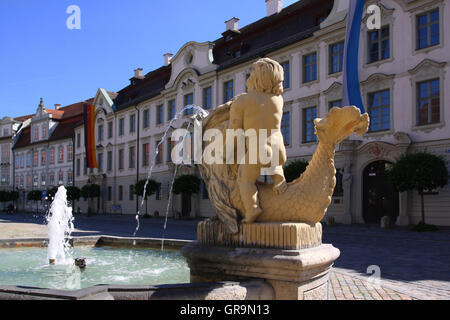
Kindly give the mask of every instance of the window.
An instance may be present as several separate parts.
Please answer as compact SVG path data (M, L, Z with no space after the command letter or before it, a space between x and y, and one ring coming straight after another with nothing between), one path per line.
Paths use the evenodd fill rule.
M123 136L124 134L124 118L120 119L119 120L119 136Z
M191 94L186 94L184 97L184 107L191 106L193 105L194 101L194 97L193 93L189 93ZM193 113L193 108L191 107L185 110L185 115L189 115Z
M68 171L67 174L67 183L70 185L72 185L73 181L73 175L72 171Z
M124 150L122 149L121 148L118 152L118 159L119 161L118 166L119 170L123 170L124 168Z
M162 160L163 153L161 152L163 152L162 148L163 146L161 142L163 141L158 141L156 142L157 144L157 151L156 160L156 164L161 164L163 159Z
M176 112L176 101L175 99L168 101L168 119L169 121L175 118Z
M123 201L123 186L120 185L118 188L118 197L119 201Z
M81 172L80 159L78 159L80 158L76 159L76 175L79 176L80 176Z
M43 125L42 128L42 137L44 140L47 136L47 129L45 125Z
M33 166L36 167L38 166L38 153L37 151L33 153Z
M108 134L107 132L108 136L108 139L111 139L113 136L113 122L111 121L112 122L108 122L108 128L107 126Z
M290 62L288 61L281 63L281 65L284 71L284 76L283 87L284 89L289 88L290 88Z
M99 142L104 140L104 127L103 125L99 125L98 128L98 140Z
M283 115L281 123L281 132L283 136L285 145L289 145L290 143L290 112L284 112Z
M210 87L208 87L203 89L203 105L204 109L211 109L212 107L212 88Z
M329 74L332 74L340 72L343 70L343 66L344 46L344 42L338 42L340 43L333 44L329 46Z
M46 175L47 174L43 173L41 175L41 184L42 186L46 186Z
M129 199L130 201L134 200L134 185L130 185L129 188Z
M133 146L129 147L129 168L135 168L135 148L136 147Z
M223 87L224 85L224 94L223 103L225 103L231 100L234 96L234 82L233 80L229 80L229 81L224 82Z
M76 137L77 143L77 148L80 148L81 146L81 134L79 133L77 133L77 139Z
M64 161L64 147L59 147L58 152L58 160L60 163Z
M132 133L136 132L136 115L134 114L132 115L130 115L129 119L130 129L130 133Z
M29 153L27 155L27 167L31 167L32 161L32 155L33 154Z
M103 153L99 153L98 156L98 172L103 172Z
M172 151L175 146L176 146L176 141L172 141L170 137L167 141L167 160L168 162L172 162Z
M144 145L143 143L143 157L142 162L144 167L147 166L149 166L149 143L145 143Z
M107 191L107 201L112 201L112 187L110 186L108 186Z
M149 109L145 109L147 110L144 110L143 115L143 128L148 128L150 125L150 114Z
M31 188L31 175L28 174L26 178L26 184L27 188Z
M107 156L107 169L108 171L112 171L112 167L113 159L112 160L113 155L112 151L108 151Z
M61 185L65 184L64 183L64 176L62 171L59 171L58 178L59 181L57 182Z
M317 116L317 108L315 107L311 107L309 108L303 109L303 142L305 143L317 141L317 138L314 132L315 130L314 124L314 120Z
M430 12L416 16L416 27L417 33L416 48L417 50L436 45L440 44L439 8Z
M73 149L72 145L69 145L67 149L68 154L67 159L68 157L67 161L70 162L73 160Z
M46 164L47 156L46 151L42 151L41 154L41 166L45 166Z
M336 169L336 176L335 174L336 179L336 183L335 188L333 193L333 197L343 197L344 194L342 181L343 175L341 172L343 170L339 169Z
M34 137L35 140L39 140L39 127L35 126L34 131L35 132Z
M390 56L390 43L389 30L389 26L381 27L381 30L374 30L368 32L368 63L379 61L384 59L388 59Z
M164 122L163 105L158 105L156 108L156 124L162 124Z
M386 90L370 93L368 98L368 111L370 118L370 124L369 131L373 132L386 130L390 130L390 89Z
M438 123L440 122L440 79L435 79L433 80L425 81L417 84L417 125L424 125Z
M333 107L337 107L341 108L342 106L342 100L333 100L335 101L330 101L329 104L329 109L330 111Z
M56 150L52 149L50 151L50 164L54 164L55 162L55 151Z
M303 82L305 83L317 80L317 53L313 53L308 55L303 56Z

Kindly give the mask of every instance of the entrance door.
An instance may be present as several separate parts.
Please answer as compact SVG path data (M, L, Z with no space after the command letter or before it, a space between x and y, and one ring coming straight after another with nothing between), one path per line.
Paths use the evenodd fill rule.
M182 217L188 217L190 216L191 208L191 196L190 194L182 193Z
M372 163L366 167L363 173L363 215L365 222L369 224L376 223L378 224L383 216L387 216L391 217L391 221L395 221L399 211L398 194L388 180L387 173L387 169L392 165L388 162L384 161L377 161Z

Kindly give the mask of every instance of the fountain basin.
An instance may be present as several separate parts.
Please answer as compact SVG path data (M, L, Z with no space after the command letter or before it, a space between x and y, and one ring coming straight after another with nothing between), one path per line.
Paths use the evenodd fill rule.
M88 264L85 271L77 270L74 265L57 264L53 266L48 265L46 259L46 239L26 239L0 240L0 300L60 299L79 300L178 300L182 299L195 300L246 300L273 299L273 288L262 280L229 281L210 283L189 283L189 269L185 260L177 250L191 242L182 240L108 237L100 236L98 237L79 237L73 239L74 249L74 257L83 256ZM29 279L20 281L20 277L10 277L15 273L21 275L28 275ZM40 278L46 278L51 280L47 286ZM80 279L79 288L72 286L77 284L78 275ZM165 251L159 250L163 240ZM23 268L15 271L14 268ZM98 258L103 260L98 263Z

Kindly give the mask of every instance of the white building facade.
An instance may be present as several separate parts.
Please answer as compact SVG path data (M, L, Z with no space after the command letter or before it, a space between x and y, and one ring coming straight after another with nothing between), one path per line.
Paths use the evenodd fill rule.
M312 120L317 117L323 117L332 106L339 106L342 98L342 61L348 1L301 1L281 10L277 0L268 2L268 16L239 30L237 18L227 21L227 28L219 40L204 43L188 42L175 55L165 54L164 66L143 76L142 69L137 69L130 85L122 90L114 101L108 101L98 93L95 101L96 107L97 156L101 169L84 170L83 126L79 126L75 132L79 145L75 148L76 184L81 186L89 181L102 185L102 211L135 214L140 205L133 191L135 182L146 178L154 157L156 147L175 112L192 103L207 109L213 109L238 94L246 91L246 82L252 63L260 57L267 56L280 62L285 69L284 115L282 127L289 160L299 159L310 160L317 146ZM389 187L385 173L402 153L424 150L450 159L450 115L448 109L450 98L445 89L449 90L450 33L445 19L450 16L450 4L448 0L383 0L366 2L365 8L374 3L381 9L381 29L371 30L367 28L367 13L361 25L359 65L362 96L365 108L371 117L371 129L362 137L351 136L337 148L335 165L338 170L338 183L334 198L327 214L342 223L377 223L382 215L389 215L399 226L420 222L420 199L416 192L397 193ZM150 198L141 211L153 215L165 213L174 167L170 160L170 142L165 138L156 161L151 178L161 183L161 190ZM446 186L436 195L425 196L427 222L439 225L450 225L450 187ZM193 197L188 217L208 217L215 214L203 186L199 193ZM289 37L272 31L293 28L287 15L298 15L297 23L305 23L312 16L318 20ZM183 216L183 197L176 197L170 206L170 216ZM258 45L252 40L261 37L261 30L274 37L268 45ZM198 173L195 166L185 166L178 169L180 173ZM326 15L321 15L321 8L329 8ZM86 210L87 203L80 202L81 210Z

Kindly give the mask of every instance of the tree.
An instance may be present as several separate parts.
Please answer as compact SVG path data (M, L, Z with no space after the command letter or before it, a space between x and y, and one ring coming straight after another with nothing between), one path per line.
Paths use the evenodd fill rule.
M47 190L47 199L50 203L51 202L53 201L56 194L58 190L58 187L54 187L52 188Z
M144 199L146 200L146 214L148 214L148 197L151 196L156 193L160 186L160 183L157 182L149 178L148 183L145 191L145 195ZM147 180L140 180L135 184L134 188L134 192L137 197L141 197L144 195L144 191L145 185L147 182Z
M0 202L4 203L3 204L3 208L4 210L5 203L9 201L8 198L9 198L8 191L0 190Z
M38 201L42 200L42 192L39 190L33 190L29 192L28 192L27 196L27 200L32 201L36 201L36 213L38 213Z
M86 199L93 198L97 198L97 214L99 211L99 202L101 194L100 187L98 184L87 184L82 187L80 193L81 197L85 198ZM89 209L88 213L90 211Z
M182 193L190 195L193 194L198 193L200 188L201 181L197 176L193 175L180 175L174 180L173 189L173 193L178 194L182 194Z
M306 169L309 163L303 160L295 160L286 165L283 169L284 171L285 178L288 183L293 181L301 176L301 175Z
M421 205L422 219L421 224L425 226L425 220L424 197L425 193L435 189L444 187L448 183L449 175L445 160L441 157L425 152L420 152L402 155L400 159L396 162L388 173L389 178L394 187L398 192L402 192L410 190L417 190L421 197Z
M74 186L69 186L66 188L67 192L67 200L72 202L78 200L81 196L81 191L78 187Z

